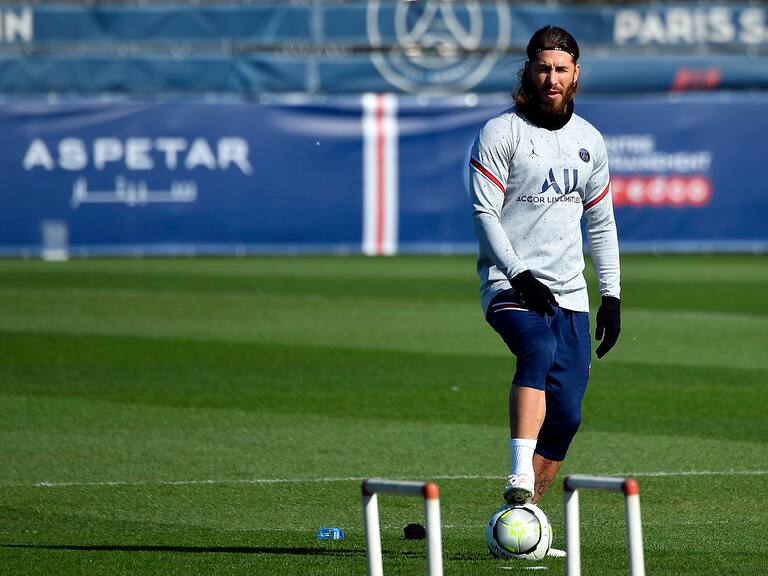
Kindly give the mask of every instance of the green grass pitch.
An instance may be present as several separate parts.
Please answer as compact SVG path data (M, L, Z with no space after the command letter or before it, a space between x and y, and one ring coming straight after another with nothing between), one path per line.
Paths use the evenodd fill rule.
M492 560L484 543L484 523L499 503L507 466L506 396L515 361L481 317L472 257L270 258L237 259L80 260L64 263L0 260L0 574L357 575L366 572L359 480L371 476L435 481L440 485L446 574L529 574L530 563ZM624 256L623 261L623 331L618 347L593 367L583 426L563 467L563 473L633 474L639 481L648 574L767 574L768 562L768 259L751 256ZM625 574L627 570L621 495L585 492L581 497L584 574ZM403 540L403 526L423 519L422 503L413 498L380 497L385 573L407 575L424 573L424 542ZM562 546L562 492L558 482L541 503L553 522L556 546ZM314 539L320 526L341 526L348 538L334 543ZM563 573L562 558L535 564L551 573Z

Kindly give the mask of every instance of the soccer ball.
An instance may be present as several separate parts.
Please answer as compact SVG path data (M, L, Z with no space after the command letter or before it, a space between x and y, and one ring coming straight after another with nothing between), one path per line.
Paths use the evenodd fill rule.
M498 509L491 517L486 526L485 534L488 546L492 555L498 558L539 560L545 557L552 543L552 530L548 519L544 512L534 504L507 504Z

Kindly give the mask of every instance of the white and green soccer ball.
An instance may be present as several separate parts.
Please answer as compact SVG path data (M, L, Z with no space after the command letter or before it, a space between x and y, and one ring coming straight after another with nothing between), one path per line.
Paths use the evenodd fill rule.
M548 518L536 504L507 504L498 509L491 517L486 526L485 534L488 546L492 554L497 558L538 560L545 557L552 543L552 530Z

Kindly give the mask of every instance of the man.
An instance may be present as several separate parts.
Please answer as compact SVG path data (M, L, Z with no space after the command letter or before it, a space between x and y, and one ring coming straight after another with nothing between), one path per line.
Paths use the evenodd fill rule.
M580 223L582 215L602 299L596 319L597 358L602 358L616 343L620 329L619 251L610 188L606 148L602 136L592 125L574 113L573 98L577 90L580 71L578 46L574 38L562 28L548 26L535 32L527 47L527 60L520 74L520 86L514 95L515 106L487 122L477 137L471 153L470 188L475 232L479 241L478 273L481 279L481 298L487 321L496 330L518 360L509 396L510 444L512 467L503 496L508 503L537 502L555 477L581 421L581 405L591 367L587 287L582 273L584 266Z

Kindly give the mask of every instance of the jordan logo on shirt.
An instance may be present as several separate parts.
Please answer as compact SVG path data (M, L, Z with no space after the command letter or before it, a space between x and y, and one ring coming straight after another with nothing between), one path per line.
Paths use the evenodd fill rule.
M529 157L533 157L534 156L539 157L537 153L535 152L535 148L532 138L530 141L531 147L531 151L529 155Z
M550 168L548 176L542 185L541 193L545 192L551 187L557 195L564 195L570 193L576 188L578 180L578 169L563 169L563 177L564 185L561 187L554 175L553 169Z

